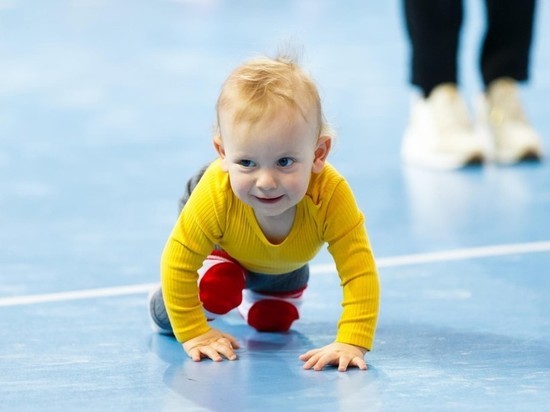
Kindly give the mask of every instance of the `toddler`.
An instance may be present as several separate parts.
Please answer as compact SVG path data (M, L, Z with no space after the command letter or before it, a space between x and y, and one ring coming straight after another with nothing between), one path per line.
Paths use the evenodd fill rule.
M191 359L235 360L239 345L233 336L211 327L208 321L237 308L245 321L258 331L285 332L299 316L300 303L309 278L308 263L325 243L334 259L343 290L342 311L334 341L323 347L310 350L300 356L305 369L321 370L330 364L345 372L350 366L367 369L364 356L373 344L379 306L379 280L363 216L346 181L327 161L332 142L332 133L325 121L317 88L309 76L291 58L255 58L236 68L225 81L216 105L217 121L213 142L218 158L189 181L179 217L167 241L161 260L161 287L150 296L150 314L160 332L173 333Z

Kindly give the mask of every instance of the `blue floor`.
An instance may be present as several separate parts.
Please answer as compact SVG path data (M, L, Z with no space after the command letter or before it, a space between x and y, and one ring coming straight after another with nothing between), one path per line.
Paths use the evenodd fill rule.
M490 166L449 173L436 173L404 168L399 159L400 138L408 116L407 51L399 1L318 1L251 2L215 0L131 1L73 0L44 2L0 0L0 411L129 411L267 411L548 410L550 402L550 187L550 161L505 168ZM147 291L158 281L159 256L177 213L177 201L187 177L215 155L210 141L215 101L222 81L236 64L259 53L271 53L288 43L303 49L302 62L319 84L328 117L340 136L331 160L349 180L366 215L368 230L378 261L383 291L380 319L373 351L366 356L369 371L304 371L297 355L332 340L340 311L340 288L329 254L324 250L312 264L312 277L300 318L289 334L254 333L235 313L216 321L219 327L235 335L242 345L237 362L191 362L175 340L150 332L146 304ZM550 79L550 4L539 2L530 84L521 90L529 116L550 149L548 106ZM472 99L479 89L475 55L482 22L481 1L468 0L461 53L463 88Z

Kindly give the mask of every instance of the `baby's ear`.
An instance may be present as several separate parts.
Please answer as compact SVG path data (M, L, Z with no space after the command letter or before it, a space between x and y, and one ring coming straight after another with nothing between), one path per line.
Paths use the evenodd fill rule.
M221 167L223 171L227 172L228 170L227 162L225 154L225 150L223 144L223 142L220 135L216 135L213 140L213 142L215 149L218 154L218 155L221 160Z
M317 174L322 171L331 148L332 139L328 136L321 136L318 141L317 146L314 153L314 159L312 168L312 172Z

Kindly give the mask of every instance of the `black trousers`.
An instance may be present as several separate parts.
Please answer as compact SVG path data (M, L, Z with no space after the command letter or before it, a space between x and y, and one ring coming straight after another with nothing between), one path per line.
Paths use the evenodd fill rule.
M464 15L463 0L402 0L407 30L411 48L411 83L419 87L426 97L437 85L448 82L458 84L458 72L457 61L460 31ZM528 80L530 52L532 41L536 0L485 0L486 14L486 31L480 47L479 66L483 83L486 87L491 81L501 77L509 77L519 81Z

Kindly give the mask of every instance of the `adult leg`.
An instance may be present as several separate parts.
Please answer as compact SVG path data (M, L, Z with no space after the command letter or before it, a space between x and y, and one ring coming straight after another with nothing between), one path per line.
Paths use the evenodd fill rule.
M463 18L463 7L462 0L403 0L403 7L407 32L409 38L411 50L411 83L419 87L423 92L426 98L436 86L445 83L458 83L457 57L460 31Z
M542 140L525 115L517 83L528 79L530 54L532 41L535 12L535 0L485 0L488 25L481 50L480 63L485 92L479 100L478 111L478 122L488 141L488 157L501 164L512 164L526 160L540 160L543 156Z
M405 163L416 166L444 170L458 169L471 164L478 164L484 159L481 144L473 132L468 109L465 101L458 91L458 52L460 31L463 18L463 7L462 0L403 0L407 30L411 47L411 82L420 88L423 94L423 98L414 97L411 103L410 117L404 133L401 154Z
M480 63L483 83L486 87L493 81L500 78L510 78L517 81L523 81L528 80L530 55L533 33L535 10L535 0L485 0L488 25L481 50Z

